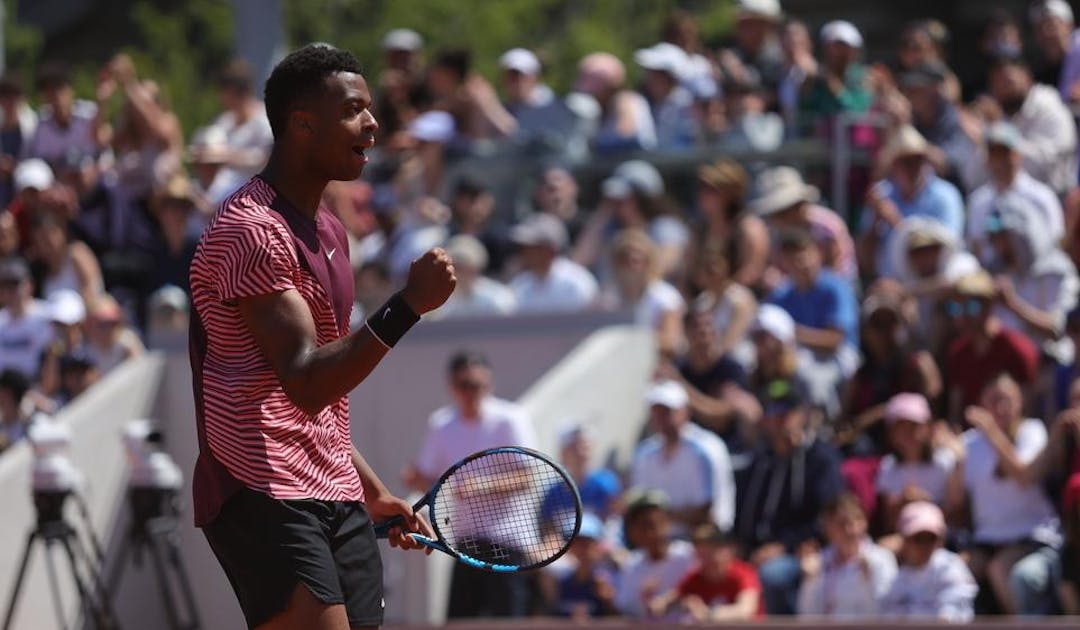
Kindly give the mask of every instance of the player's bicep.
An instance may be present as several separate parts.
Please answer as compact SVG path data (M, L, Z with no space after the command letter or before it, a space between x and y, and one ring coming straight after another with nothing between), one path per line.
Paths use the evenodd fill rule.
M245 297L236 300L237 307L243 320L263 354L287 391L293 376L299 371L305 357L314 349L316 341L316 330L313 318L306 302L297 290L292 289L284 291Z

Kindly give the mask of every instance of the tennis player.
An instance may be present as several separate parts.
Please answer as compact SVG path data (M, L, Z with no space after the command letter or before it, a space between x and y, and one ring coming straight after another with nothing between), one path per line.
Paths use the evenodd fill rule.
M370 110L372 97L352 54L324 45L311 45L290 54L273 71L265 87L265 103L275 142L266 168L225 201L202 237L190 269L193 304L190 345L200 451L193 480L195 517L236 593L249 627L263 629L341 630L379 626L383 620L382 569L372 523L402 514L409 530L432 533L403 500L392 495L350 441L348 395L423 314L443 304L455 287L454 267L443 250L433 249L412 264L405 287L371 316L361 330L348 331L353 292L348 243L342 223L319 202L330 180L353 180L361 175L378 126ZM399 528L391 532L390 544L406 549L420 547Z

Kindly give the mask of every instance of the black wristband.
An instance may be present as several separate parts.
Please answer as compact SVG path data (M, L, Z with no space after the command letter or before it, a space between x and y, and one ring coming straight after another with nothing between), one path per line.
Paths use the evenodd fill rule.
M399 293L395 293L387 302L367 319L366 324L369 329L376 338L389 348L394 347L399 340L421 319L412 309Z

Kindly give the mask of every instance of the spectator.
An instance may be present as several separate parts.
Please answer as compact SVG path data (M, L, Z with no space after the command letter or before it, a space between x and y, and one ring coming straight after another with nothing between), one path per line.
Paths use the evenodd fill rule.
M625 68L620 60L610 53L598 52L587 55L580 61L575 91L591 96L600 107L598 127L592 140L592 150L599 155L611 155L638 150L651 150L657 146L657 135L648 103L640 94L624 88Z
M1067 102L1075 102L1077 98L1073 91L1078 72L1076 47L1077 37L1074 30L1074 17L1069 3L1062 0L1039 0L1033 4L1029 10L1029 18L1034 38L1039 50L1039 65L1032 75L1036 82L1057 88L1062 99Z
M224 164L224 178L237 182L245 181L258 172L266 163L273 140L273 135L262 102L254 95L255 78L249 65L241 59L234 59L225 65L217 81L219 101L224 111L210 124L225 133L227 151Z
M967 240L976 255L985 247L987 219L992 212L995 199L1008 193L1014 193L1028 200L1036 206L1042 216L1051 241L1057 243L1064 237L1064 220L1062 207L1054 191L1041 181L1035 178L1022 166L1023 156L1020 149L1022 141L1020 129L1008 123L993 124L987 129L985 138L990 181L972 192L968 203Z
M693 94L682 85L682 81L688 70L689 60L685 52L676 44L661 42L651 47L637 50L634 54L634 60L645 72L642 91L650 106L657 137L656 150L668 152L688 150L695 144L699 133L693 113Z
M0 372L0 454L26 437L30 422L30 417L26 410L25 400L31 384L29 379L21 373L12 369L6 369Z
M999 300L994 311L1005 326L1023 332L1041 346L1043 353L1060 366L1073 362L1074 352L1071 340L1064 335L1066 315L1076 306L1080 284L1075 266L1066 254L1049 241L1048 229L1037 207L1025 198L1015 194L1006 194L996 199L985 229L988 236L989 248L982 251L984 266L996 275Z
M648 328L654 332L658 348L661 353L672 354L683 340L683 317L686 311L686 305L680 292L660 277L659 250L644 231L631 228L617 234L612 247L613 271L612 281L600 294L598 303L601 308L612 310L632 310L637 324Z
M167 286L159 289L152 294L148 301L147 333L152 340L154 335L186 334L189 328L190 302L188 295L180 288L172 286Z
M728 54L721 53L721 63L726 74L737 74L743 78L753 74L763 83L770 94L775 94L783 72L783 55L777 34L779 23L783 16L779 0L739 0L736 7L736 20L733 45Z
M499 60L502 84L505 97L504 107L516 123L513 133L515 138L528 144L534 144L548 151L556 151L576 160L583 157L588 151L586 121L564 100L556 97L553 90L541 81L542 67L540 61L532 51L522 48L514 48L504 53Z
M714 524L706 523L695 528L691 537L698 560L697 566L685 575L674 590L655 597L649 603L650 614L654 617L665 617L671 609L676 609L683 623L710 624L728 622L748 621L765 616L761 597L761 586L753 566L738 559L736 542Z
M544 169L534 193L534 206L536 211L551 214L562 220L568 231L569 242L576 243L585 221L585 213L579 204L579 192L578 183L571 172L562 166L551 166Z
M742 366L731 357L720 353L713 322L707 313L691 312L686 317L687 350L667 376L678 380L687 391L693 421L713 431L723 439L734 462L737 454L748 452L753 437L748 420L756 420L761 413L752 396L743 389L746 378Z
M549 598L549 606L556 615L570 618L579 623L584 623L590 618L616 615L615 600L616 568L607 550L602 522L593 513L584 513L577 536L573 539L567 552L570 562L541 574L541 586L546 578L551 578L555 584L547 587L554 592L554 596Z
M748 379L750 390L763 406L767 402L771 390L778 383L784 387L794 387L801 392L809 389L803 376L804 367L800 364L795 337L796 324L788 312L776 305L767 303L759 305L750 329L750 337L754 346L753 367Z
M32 232L34 261L41 265L43 272L41 291L43 297L47 299L57 292L63 290L77 291L85 303L91 301L104 291L101 269L94 254L86 244L79 241L69 241L67 226L62 219L50 213L43 213L34 218Z
M901 33L897 54L896 74L901 75L921 67L937 67L942 71L943 93L948 102L955 103L960 101L960 87L958 78L946 67L945 46L948 42L949 34L944 24L934 19L912 21Z
M1026 62L1019 56L1001 56L990 65L989 86L992 100L985 98L977 103L988 123L1003 120L1012 123L1020 133L1014 148L1022 155L1025 170L1038 180L1047 184L1057 195L1064 195L1075 185L1077 168L1077 138L1076 125L1071 114L1056 90L1050 86L1035 84Z
M86 307L83 300L77 292L67 289L63 289L52 294L47 302L50 320L54 330L53 340L42 354L40 376L37 388L44 394L50 396L58 396L62 385L61 372L61 358L84 350L85 340Z
M965 408L965 417L973 429L964 435L965 456L954 472L949 489L949 506L953 514L960 514L966 504L970 512L974 547L968 561L975 578L988 584L1001 611L1006 614L1047 614L1053 595L1052 567L1061 538L1057 512L1040 486L1029 483L1024 467L1047 446L1047 432L1041 420L1022 417L1022 389L1010 375L1002 373L989 380L982 391L979 405Z
M744 286L732 280L731 275L734 259L733 250L738 246L734 241L708 243L698 251L692 279L701 292L693 302L692 311L706 316L712 325L711 337L715 340L713 351L719 356L737 355L743 364L749 363L746 356L748 352L747 335L757 309L757 301L752 293Z
M183 150L183 138L178 118L168 107L156 82L138 78L133 61L126 54L119 54L108 63L100 74L98 89L99 108L104 109L109 98L118 91L122 99L121 115L109 141L115 157L114 168L121 188L130 199L145 201L156 186L167 181L170 176L178 171Z
M783 117L789 135L797 136L807 122L799 117L799 104L804 85L807 80L818 74L818 63L814 56L813 42L805 23L796 19L788 19L781 31L781 42L784 58L784 68L777 90L777 95L779 110Z
M435 199L425 197L417 200L415 208L410 210L403 202L390 184L379 184L373 191L371 206L378 229L361 241L360 247L369 251L368 260L377 260L386 266L392 279L406 278L410 264L425 252L445 241L448 235L444 224L449 218L449 209Z
M389 31L385 34L381 42L384 65L389 69L414 75L420 73L422 61L421 55L424 44L424 40L416 31L405 28L397 28Z
M610 468L592 466L596 430L584 420L574 419L567 423L558 436L560 460L578 487L584 511L598 517L606 528L607 520L616 514L616 503L622 492L622 484L617 474ZM559 486L560 491L550 493L546 496L542 513L547 517L552 510L552 506L566 505L570 503L562 499L561 493L566 491L564 486Z
M723 442L712 433L690 422L689 398L685 388L677 382L668 380L651 385L645 399L649 406L649 426L655 433L640 444L634 454L630 475L630 487L662 490L668 498L668 513L674 524L673 531L685 534L697 525L712 521L724 530L730 529L735 519L735 486L729 454Z
M940 507L925 501L918 501L903 507L898 520L898 529L904 539L899 555L899 570L890 590L881 601L880 610L883 615L905 619L930 619L952 623L969 623L974 617L973 603L978 590L976 583L961 557L943 547L946 534L945 520Z
M38 378L41 357L47 346L52 342L54 335L47 306L33 297L33 284L28 265L21 258L10 258L0 262L0 350L0 369L13 369L32 381Z
M605 266L610 258L608 246L617 231L627 228L642 228L659 248L659 268L663 277L669 278L681 267L690 236L685 225L677 216L672 202L666 197L664 182L657 168L642 160L633 160L620 164L601 186L604 200L585 226L575 248L574 260L596 270L599 276L604 279L608 274Z
M940 301L952 293L954 284L958 279L980 270L978 260L964 249L961 241L955 237L945 225L935 220L922 217L911 217L898 224L889 246L890 268L905 294L914 300L916 309L913 332L936 352L944 341L945 326L941 319Z
M47 199L48 192L56 182L52 169L40 158L30 158L17 163L13 175L15 198L6 208L15 216L20 242L24 248L30 248L30 238L31 224L35 216L41 212Z
M517 306L515 295L510 288L495 280L483 275L488 266L488 254L482 243L474 237L466 234L461 234L450 239L444 246L454 263L457 280L457 285L454 292L444 305L438 309L436 316L442 318L505 315L515 312Z
M933 417L925 397L916 393L899 393L889 400L883 414L888 428L889 452L882 460L878 471L875 485L880 498L882 531L890 534L898 530L899 516L904 506L917 501L928 501L938 506L946 505L948 481L961 454L948 447L954 440L938 437L948 428L933 425ZM886 546L900 548L896 541L887 539Z
M767 109L769 96L757 76L751 76L744 79L729 79L723 86L728 127L717 139L718 144L729 151L750 153L775 151L782 144L784 137L784 121L781 116Z
M488 254L489 273L499 278L504 270L509 247L505 233L493 225L493 219L496 208L496 200L488 185L474 176L466 175L459 178L453 187L449 203L452 217L449 229L451 235L470 235L480 240Z
M898 76L899 89L910 105L911 113L911 124L928 141L927 156L939 175L952 183L959 185L963 181L961 176L968 163L976 152L976 144L967 136L961 123L960 109L946 94L949 70L942 65L932 63L914 66Z
M151 202L151 208L156 218L158 246L153 252L153 273L150 278L149 289L153 290L168 285L178 286L186 291L189 291L188 270L195 253L200 231L191 229L193 217L201 212L197 209L202 201L196 195L190 180L186 175L176 174L157 190Z
M998 373L1007 372L1018 383L1025 385L1033 382L1037 371L1038 350L1034 343L1021 333L1003 325L992 309L997 290L990 275L982 271L962 277L956 282L953 295L945 304L946 312L953 322L955 333L947 348L944 373L950 384L949 421L960 422L964 407L977 404L984 388Z
M96 156L100 151L100 106L88 101L76 100L68 69L57 63L43 65L37 76L36 88L44 105L39 123L26 151L26 156L40 158L51 164L58 164L69 151Z
M1080 567L1077 562L1080 557L1080 475L1073 474L1068 481L1063 494L1063 516L1065 536L1065 545L1061 553L1062 571L1061 582L1058 589L1058 597L1063 614L1075 616L1080 613Z
M878 602L890 589L897 573L896 560L892 552L872 542L868 536L868 520L857 497L850 494L843 494L826 506L822 513L821 520L828 546L820 552L804 550L801 560L803 578L798 597L798 615L834 619L857 618L869 619L875 617L879 610Z
M423 37L411 29L393 29L386 33L381 42L383 58L383 70L378 79L378 91L376 95L375 110L379 112L379 144L392 147L400 143L403 130L416 115L416 94L424 89L423 82L422 50L424 45Z
M862 233L859 240L861 265L864 277L892 276L888 254L893 231L904 218L923 215L943 223L958 240L964 233L964 202L956 187L936 175L928 160L930 145L920 133L908 124L898 129L883 150L881 162L888 172L887 177L873 185L867 194Z
M103 376L129 359L139 356L146 351L136 332L124 324L124 315L117 301L106 293L88 305L88 316L86 324L86 342L83 350Z
M675 9L669 15L662 28L662 41L676 45L686 55L687 63L682 79L683 85L694 94L716 90L713 62L702 53L707 52L701 40L697 17L686 11Z
M57 407L62 407L68 404L94 385L101 377L101 373L82 349L76 349L59 357L59 389L53 397L53 401Z
M820 194L817 188L805 183L797 170L787 166L778 166L765 171L758 177L755 196L748 206L749 210L764 219L774 231L780 228L799 228L810 231L819 246L825 267L842 278L853 280L857 274L857 269L854 246L848 229L843 220L833 211L817 204ZM775 286L776 280L767 278L766 283ZM774 269L772 275L777 276Z
M900 296L882 291L870 295L863 304L861 331L863 361L844 389L844 417L851 425L855 437L867 429L872 442L870 451L878 452L886 443L883 428L879 421L884 418L889 423L887 405L898 395L905 393L936 400L942 390L942 377L932 355L912 342L908 311Z
M620 570L616 598L616 607L622 614L640 619L648 614L648 604L654 597L671 591L695 564L693 548L690 543L673 538L671 520L667 511L668 502L666 497L661 491L633 489L627 493L624 523L627 540L633 552Z
M717 251L724 251L733 246L735 258L729 261L727 273L734 282L729 286L741 285L747 288L758 289L768 263L769 247L768 232L764 221L753 212L747 211L745 201L748 185L748 174L735 160L722 158L712 163L703 165L698 170L697 204L701 222L696 228L698 250L712 247Z
M459 352L450 359L448 370L450 388L454 403L436 410L430 419L428 431L414 465L405 470L405 480L408 486L419 491L426 491L442 472L466 456L480 449L509 445L531 447L536 443L530 421L524 410L514 403L493 396L493 371L487 358L475 352ZM527 584L523 575L488 573L461 563L455 563L451 584L447 616L451 619L482 616L514 617L527 613ZM471 532L483 544L505 544L514 532L500 531L497 527L492 531ZM484 497L488 501L501 501L506 499Z
M519 311L525 313L571 312L583 310L593 303L598 290L596 281L588 270L560 254L567 244L566 230L560 220L548 214L538 214L514 227L511 233L511 241L521 247L520 258L522 269L511 279L510 288L514 293Z
M229 146L227 133L219 126L211 125L198 130L193 135L185 156L190 163L193 177L199 193L206 201L211 211L216 210L224 200L239 188L246 180L244 171L227 167L228 158L232 151Z
M14 214L6 209L0 209L0 261L16 256L20 250L19 241L20 239L18 227Z
M0 78L0 207L5 207L14 196L12 176L16 163L24 157L34 136L38 122L37 114L28 105L21 80L17 74L8 73Z
M964 99L969 101L987 92L989 67L998 56L1005 55L1020 55L1023 51L1023 44L1019 24L1009 11L1000 8L991 10L983 28L978 44L978 56L974 67L978 69L966 80L963 91Z
M818 518L823 508L838 496L842 488L839 454L831 445L819 439L807 430L808 408L792 386L779 382L770 388L761 423L764 443L755 454L739 492L740 508L736 514L736 532L750 553L751 562L756 566L762 583L765 605L769 615L789 615L794 613L801 576L801 565L795 554L805 543L819 536Z
M822 270L822 257L817 243L806 230L784 232L780 239L780 254L781 270L790 278L770 296L769 301L786 310L796 322L795 338L805 355L802 360L813 366L807 372L814 400L826 402L830 417L834 417L838 406L838 387L855 372L858 365L858 305L849 283L827 270Z
M863 46L863 38L857 28L848 21L837 20L825 24L819 33L823 50L821 63L816 74L804 83L800 106L801 115L821 117L845 113L865 113L870 107L872 100L867 69L858 59Z

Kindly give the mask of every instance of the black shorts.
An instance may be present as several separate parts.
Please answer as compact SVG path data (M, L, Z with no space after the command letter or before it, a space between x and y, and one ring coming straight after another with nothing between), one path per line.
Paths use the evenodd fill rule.
M381 558L371 521L363 505L357 502L338 502L309 499L297 500L279 500L254 490L243 489L226 502L216 520L202 529L235 591L250 629L264 623L285 610L297 585L303 583L319 601L328 604L344 604L351 626L381 625L383 618L383 582Z

